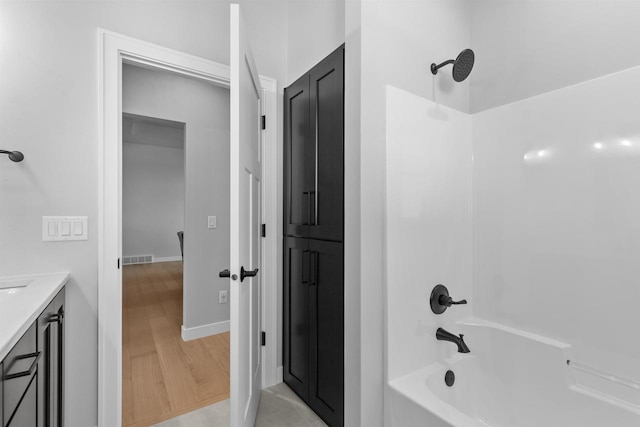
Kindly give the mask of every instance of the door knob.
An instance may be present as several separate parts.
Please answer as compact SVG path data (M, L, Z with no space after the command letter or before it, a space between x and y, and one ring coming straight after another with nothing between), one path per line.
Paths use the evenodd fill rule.
M241 276L241 282L243 282L244 278L247 277L255 277L257 274L259 270L257 268L252 271L246 271L242 265L241 269L241 273L240 278Z
M231 274L229 269L225 269L225 270L219 272L219 277L222 278L230 278L235 281L236 279L237 281L237 275L235 274Z

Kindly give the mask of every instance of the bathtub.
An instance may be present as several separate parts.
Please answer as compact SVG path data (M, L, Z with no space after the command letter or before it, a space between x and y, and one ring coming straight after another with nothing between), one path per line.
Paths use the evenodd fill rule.
M568 344L479 319L473 318L458 323L451 329L465 334L465 341L471 350L469 354L454 353L451 357L436 362L402 377L389 381L386 391L387 404L386 427L632 427L640 427L640 384L630 380L613 377L603 379L603 373L578 364L579 372L566 361L571 360L571 348ZM455 373L455 383L450 387L445 384L445 374L449 369ZM581 380L585 372L591 377L596 377L602 382ZM434 336L434 345L454 345L446 342L436 342Z

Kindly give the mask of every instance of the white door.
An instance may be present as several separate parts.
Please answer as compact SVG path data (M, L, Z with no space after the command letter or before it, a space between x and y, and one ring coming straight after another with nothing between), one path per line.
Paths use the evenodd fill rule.
M231 217L230 262L231 280L230 284L231 384L231 427L253 427L261 392L261 296L260 249L262 165L261 160L261 105L260 98L262 90L238 4L231 4L231 18L230 94L231 122L230 180L231 184L230 211Z

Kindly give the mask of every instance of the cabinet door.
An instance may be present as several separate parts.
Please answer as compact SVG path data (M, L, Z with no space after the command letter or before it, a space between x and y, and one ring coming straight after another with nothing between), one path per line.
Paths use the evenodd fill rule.
M284 349L283 357L284 371L284 381L302 398L306 400L308 395L309 355L308 349L309 341L309 268L310 254L308 248L308 240L296 238L286 238L284 248L284 280L283 327Z
M284 233L289 236L306 237L309 231L313 177L315 172L310 168L314 161L311 146L309 114L309 75L304 75L289 87L285 89L284 102L284 122L285 126L284 139Z
M36 374L32 380L27 390L15 411L7 427L37 427L38 416L37 407L37 379L38 375Z
M341 427L345 424L343 418L344 410L344 263L342 243L309 240L309 248L311 252L310 271L309 315L310 347L309 406L332 427Z
M313 164L308 167L314 171L312 179L310 207L311 211L309 237L316 239L342 241L343 237L344 207L344 51L344 47L340 47L317 65L310 71L311 129Z
M38 348L42 353L38 366L38 426L43 427L63 427L62 389L63 345L64 298L65 292L63 288L42 313L38 319Z

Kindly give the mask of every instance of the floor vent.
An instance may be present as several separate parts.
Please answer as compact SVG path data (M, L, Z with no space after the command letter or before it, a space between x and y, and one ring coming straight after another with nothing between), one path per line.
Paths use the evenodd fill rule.
M139 255L137 256L131 256L123 257L123 265L136 264L153 263L153 255Z

